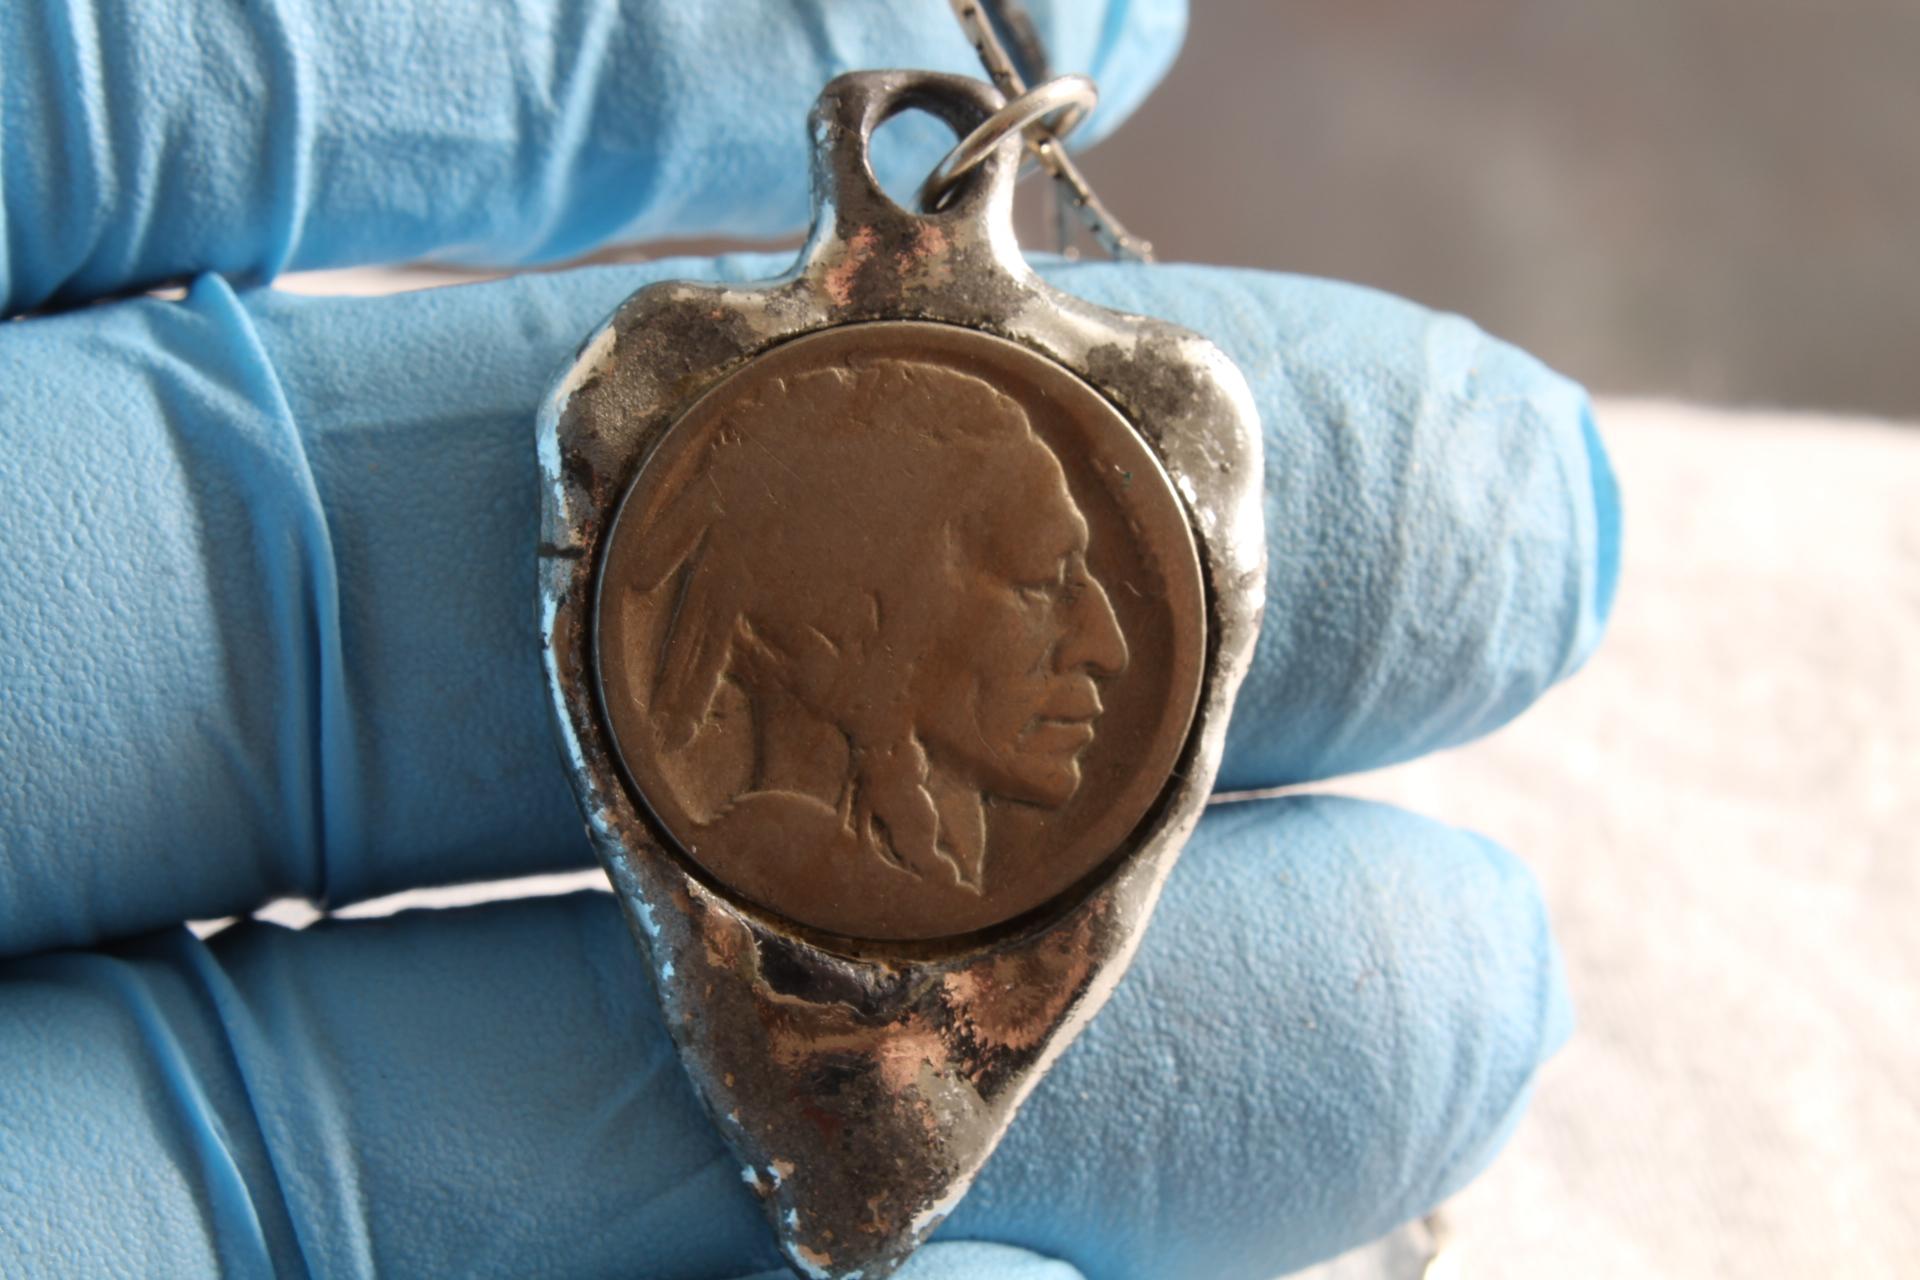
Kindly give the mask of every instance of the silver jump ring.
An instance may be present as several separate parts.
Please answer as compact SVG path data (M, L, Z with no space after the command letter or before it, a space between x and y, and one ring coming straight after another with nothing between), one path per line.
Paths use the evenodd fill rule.
M967 135L936 166L922 185L918 198L920 207L927 212L939 211L960 181L987 159L1006 137L1039 127L1053 140L1063 139L1081 124L1097 103L1097 88L1085 75L1071 74L1054 78L1032 88L1007 102Z

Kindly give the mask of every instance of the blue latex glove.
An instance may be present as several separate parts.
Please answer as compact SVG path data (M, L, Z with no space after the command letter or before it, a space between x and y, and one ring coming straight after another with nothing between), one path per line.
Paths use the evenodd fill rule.
M342 903L406 887L578 866L591 858L555 755L533 638L534 406L570 348L625 294L652 278L767 275L784 263L763 257L598 269L384 299L304 301L202 275L182 302L128 301L0 326L0 954L0 1274L609 1274L714 1279L778 1265L757 1204L695 1104L610 897L592 893L290 931L245 923L200 943L179 922L239 913L290 892ZM125 15L58 0L0 8L0 292L8 311L96 297L179 273L271 271L444 252L528 260L582 250L614 234L788 230L805 215L803 111L829 75L856 66L970 67L941 3L607 4L562 0L403 6L155 4ZM1109 1006L1039 1088L943 1239L910 1266L916 1279L1269 1277L1359 1242L1429 1207L1482 1168L1513 1125L1537 1066L1568 1032L1568 1010L1537 890L1517 861L1481 839L1380 805L1305 796L1216 808L1177 868L1138 959ZM1490 731L1580 664L1599 638L1618 564L1616 494L1579 389L1464 323L1350 286L1202 267L1051 266L1053 282L1103 304L1164 316L1214 337L1247 371L1268 431L1269 617L1229 743L1223 786L1297 783L1410 757ZM1113 123L1165 68L1182 28L1177 4L1058 2L1040 13L1057 60L1100 79Z

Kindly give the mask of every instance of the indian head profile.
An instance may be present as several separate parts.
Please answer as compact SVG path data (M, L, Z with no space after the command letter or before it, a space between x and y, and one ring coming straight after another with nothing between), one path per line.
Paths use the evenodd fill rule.
M642 667L654 750L673 756L744 715L752 752L744 777L707 798L688 843L718 842L755 861L783 860L811 876L836 863L984 888L990 799L1058 808L1080 787L1080 755L1097 735L1102 684L1128 667L1128 648L1107 593L1087 568L1088 531L1057 457L1034 433L1023 409L977 376L893 357L802 372L735 404L653 529L655 571L632 584L661 617Z

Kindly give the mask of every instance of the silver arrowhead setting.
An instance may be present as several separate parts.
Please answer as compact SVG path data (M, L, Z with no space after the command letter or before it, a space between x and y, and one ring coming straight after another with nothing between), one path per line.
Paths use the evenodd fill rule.
M875 1280L891 1273L954 1207L1045 1070L1106 999L1133 953L1161 886L1211 791L1234 694L1249 663L1264 596L1258 419L1239 371L1205 340L1158 321L1111 312L1050 289L1021 258L1010 223L1021 139L1009 137L936 214L904 211L880 190L866 156L873 130L902 109L928 110L964 134L1001 106L989 86L935 73L869 72L834 80L815 107L816 216L813 234L789 275L754 286L670 282L641 289L590 338L541 411L537 446L545 484L539 578L544 657L565 761L596 847L647 956L685 1066L800 1275ZM867 929L858 886L821 888L803 910L782 910L785 883L755 870L779 853L784 809L736 842L748 852L732 863L701 844L720 824L695 801L675 808L661 794L681 777L690 796L757 769L726 725L741 683L710 655L714 642L736 645L741 663L801 661L761 627L691 629L689 567L725 560L701 522L724 518L728 471L702 461L739 442L773 453L738 414L717 424L686 475L718 493L690 524L666 498L640 546L666 549L658 571L641 565L616 601L605 575L622 571L612 544L642 474L681 465L664 441L726 379L805 335L884 323L959 327L1020 348L1092 389L1151 453L1183 514L1195 564L1192 695L1174 745L1134 819L1071 885L942 930L927 922ZM1046 710L1029 772L992 784L1015 798L980 800L941 779L975 776L943 762L934 733L907 736L908 777L951 832L1022 805L1073 815L1074 785L1109 812L1091 710ZM1115 540L1093 515L1094 550L1067 543L1055 594L1031 588L1030 608L1080 616L1076 656L1056 663L1087 689L1105 682L1110 721L1130 714L1110 691L1116 671L1142 681L1161 674L1106 634L1087 601L1121 592L1094 557ZM664 724L675 697L714 740L664 774L619 726L649 711ZM632 635L703 676L695 682L609 676L607 646L629 597ZM903 803L842 806L849 850L905 848ZM957 902L981 888L980 853L957 836L930 845L958 869L940 891ZM886 719L862 703L837 722L856 762L882 751L869 726ZM823 654L854 653L848 638L801 607L828 593L809 588L782 623L819 632ZM1137 526L1117 463L1112 530ZM905 861L876 875L936 877L939 861ZM793 814L833 813L832 802L797 798L780 791ZM928 391L929 405L951 405L964 372ZM1076 456L1054 439L1053 453L1071 476ZM865 930L868 937L821 928L798 917ZM889 635L876 593L872 635ZM1124 634L1132 603L1112 606ZM860 385L890 386L885 368Z

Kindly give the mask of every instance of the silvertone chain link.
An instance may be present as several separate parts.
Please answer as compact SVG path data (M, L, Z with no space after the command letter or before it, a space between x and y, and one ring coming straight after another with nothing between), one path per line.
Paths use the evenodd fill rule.
M1035 26L1020 0L950 0L951 8L974 47L991 82L1010 101L1026 92L1029 84L1050 79L1047 57ZM1063 251L1071 240L1067 217L1077 217L1109 256L1121 260L1154 261L1152 244L1130 232L1101 201L1061 143L1042 123L1027 130L1027 145L1038 162L1058 184L1055 207L1058 238Z

